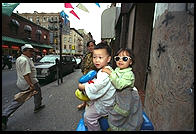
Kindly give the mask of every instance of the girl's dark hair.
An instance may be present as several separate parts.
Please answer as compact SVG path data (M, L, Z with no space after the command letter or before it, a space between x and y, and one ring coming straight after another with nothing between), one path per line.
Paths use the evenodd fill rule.
M118 52L117 50L116 56L117 56L123 51L124 51L128 52L130 57L131 57L132 61L132 66L134 62L134 55L132 50L128 48L121 48Z
M87 42L87 48L91 42L94 43L95 46L95 41L94 41L90 40L92 41Z
M111 47L107 44L103 42L100 43L96 45L95 44L94 50L99 49L106 49L107 52L110 57L112 52L112 51Z

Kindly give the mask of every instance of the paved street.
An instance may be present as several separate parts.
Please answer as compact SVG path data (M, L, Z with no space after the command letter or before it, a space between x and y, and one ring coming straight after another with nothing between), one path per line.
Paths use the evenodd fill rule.
M74 93L77 87L78 80L82 75L81 71L82 70L78 69L73 72L73 73L66 75L63 79L63 83L59 85L58 86L57 81L55 81L49 84L42 87L43 104L47 105L46 106L43 110L37 113L33 113L34 107L33 98L32 98L22 105L14 114L10 116L8 123L8 127L5 131L75 131L76 128L80 118L81 118L81 113L84 111L78 111L76 107L77 105L81 103L81 101L76 98Z

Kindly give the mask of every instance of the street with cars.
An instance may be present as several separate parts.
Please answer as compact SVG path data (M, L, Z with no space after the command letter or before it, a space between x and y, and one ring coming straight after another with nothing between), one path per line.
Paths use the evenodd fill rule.
M42 90L43 102L46 106L43 110L38 113L33 113L34 105L33 103L34 99L32 98L26 102L9 118L8 127L5 131L75 131L79 120L80 120L83 110L79 111L76 106L82 102L75 97L75 91L77 88L78 79L82 76L81 69L74 69L74 72L72 72L63 76L63 82L58 85L57 80L50 82L46 84L42 84L41 89ZM11 101L11 100L17 91L15 81L16 83L16 71L13 65L13 70L6 69L2 71L2 109L6 107Z

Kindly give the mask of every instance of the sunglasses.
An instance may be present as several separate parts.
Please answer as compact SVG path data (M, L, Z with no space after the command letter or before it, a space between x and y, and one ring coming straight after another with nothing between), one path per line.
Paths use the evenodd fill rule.
M114 59L115 61L119 61L121 58L124 62L129 61L127 60L132 58L128 56L122 56L124 57L119 56L115 56Z

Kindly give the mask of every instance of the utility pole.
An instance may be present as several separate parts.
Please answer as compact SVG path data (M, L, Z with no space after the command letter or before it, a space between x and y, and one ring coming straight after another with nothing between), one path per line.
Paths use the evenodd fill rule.
M62 22L63 24L61 16L59 16L59 23L60 33L60 37L59 35L60 39L60 43L59 41L60 49L60 69L58 70L62 70L62 42L61 38L62 34L62 26L63 26ZM62 73L60 71L60 75L61 83L63 83Z

